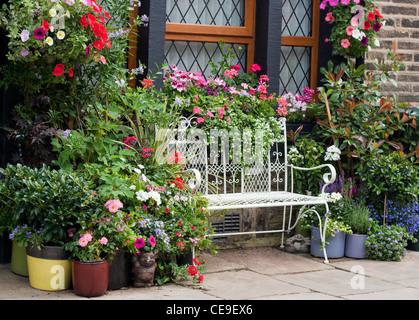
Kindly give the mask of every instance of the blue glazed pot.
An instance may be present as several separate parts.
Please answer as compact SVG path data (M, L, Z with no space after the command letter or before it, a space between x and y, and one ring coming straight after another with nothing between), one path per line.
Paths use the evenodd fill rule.
M344 256L345 252L345 243L346 233L338 231L334 237L330 236L326 239L327 244L326 247L326 253L329 258L340 258ZM320 232L317 227L312 227L311 236L310 254L314 256L324 258L323 248L321 247Z
M346 238L345 249L345 256L347 257L359 259L364 259L365 257L365 251L366 249L365 242L368 237L367 235L361 234L347 234Z

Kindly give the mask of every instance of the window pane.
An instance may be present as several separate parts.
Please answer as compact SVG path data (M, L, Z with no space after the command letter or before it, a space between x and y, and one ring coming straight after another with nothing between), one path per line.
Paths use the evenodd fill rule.
M177 23L200 24L230 26L244 26L245 15L244 11L245 0L167 0L167 7L166 11L167 15L167 22Z
M282 36L302 36L307 37L311 36L312 26L312 0L283 0L282 13Z
M187 72L195 72L200 73L206 77L212 74L212 66L208 63L212 60L218 67L217 63L223 60L223 53L225 54L230 48L236 56L236 59L229 61L230 65L238 64L241 68L241 70L246 70L246 45L236 44L230 44L226 43L222 49L219 43L201 42L173 41L165 41L165 54L168 65L176 65L181 70Z
M310 87L310 70L311 48L307 47L301 47L283 46L281 50L280 71L280 94L284 94L288 92L295 94L301 94L304 87Z

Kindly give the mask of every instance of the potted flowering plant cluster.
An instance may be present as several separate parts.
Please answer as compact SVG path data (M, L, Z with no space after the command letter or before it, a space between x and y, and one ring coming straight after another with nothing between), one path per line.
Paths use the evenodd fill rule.
M333 43L333 53L339 55L346 57L353 57L358 58L363 57L366 52L372 47L379 47L380 44L375 34L380 30L384 23L383 17L378 10L374 0L325 0L321 2L320 8L327 11L325 20L333 25L330 36L325 40Z
M80 215L71 235L72 241L64 245L64 249L68 251L72 260L73 286L76 294L89 297L102 295L107 291L109 276L109 260L111 260L118 249L122 249L127 238L126 231L127 226L124 220L125 216L120 209L124 206L121 201L112 199L106 202L103 209L99 207L95 210L84 211Z

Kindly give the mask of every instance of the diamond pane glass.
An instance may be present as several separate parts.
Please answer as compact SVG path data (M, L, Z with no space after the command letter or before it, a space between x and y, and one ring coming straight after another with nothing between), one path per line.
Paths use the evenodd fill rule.
M282 11L282 36L299 36L310 37L312 30L312 10L313 12L312 0L283 0Z
M310 71L311 49L310 47L301 47L283 46L281 50L280 71L280 94L284 94L288 92L295 94L302 94L302 88L310 86Z
M233 61L229 61L230 65L238 64L241 68L241 70L246 70L246 45L238 44L231 44L225 43L223 49L218 43L202 42L172 41L165 41L165 57L168 65L176 65L181 70L188 72L194 72L201 73L204 77L208 77L212 72L211 62L218 66L218 62L223 61L223 54L226 54L230 48L237 58ZM217 70L217 75L219 71Z
M244 12L245 5L244 0L167 0L167 5L166 9L167 17L167 22L177 23L200 24L212 25L231 26L244 26L245 15Z

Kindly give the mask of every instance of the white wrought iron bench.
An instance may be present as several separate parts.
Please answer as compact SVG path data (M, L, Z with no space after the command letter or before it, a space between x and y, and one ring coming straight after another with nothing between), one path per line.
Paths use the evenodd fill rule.
M220 210L263 207L278 207L283 209L283 215L282 228L278 230L272 230L220 233L211 234L212 237L265 233L282 233L281 248L284 243L284 233L292 231L304 214L316 214L319 220L320 235L324 256L324 262L328 263L325 245L325 239L328 215L321 217L315 206L324 205L329 213L328 199L324 196L324 192L328 185L334 182L336 178L336 170L332 165L326 164L310 168L296 167L287 163L287 151L286 124L285 119L279 119L283 135L277 138L277 142L263 160L257 164L247 166L240 163L232 163L228 148L209 148L205 133L199 132L188 136L185 131L178 133L177 139L172 141L171 147L177 146L175 151L179 152L186 158L185 170L195 175L191 185L198 192L208 199L208 210ZM314 170L324 168L330 170L323 175L323 182L322 193L317 196L312 196L294 193L293 188L294 170ZM292 223L292 206L301 206L294 223ZM290 208L288 218L286 218L287 208Z

